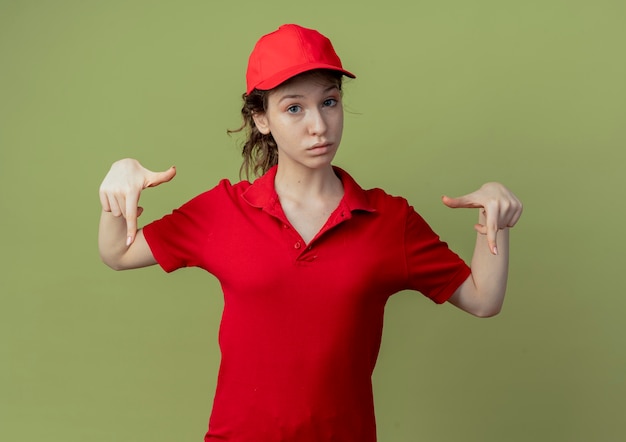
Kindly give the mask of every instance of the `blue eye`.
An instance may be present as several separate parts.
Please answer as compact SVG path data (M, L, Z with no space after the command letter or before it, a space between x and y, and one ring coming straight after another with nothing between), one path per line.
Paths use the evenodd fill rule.
M332 98L328 99L326 99L323 103L323 105L327 107L331 107L336 105L338 101L336 99Z
M298 113L300 110L300 106L298 105L292 105L287 108L287 112L292 113Z

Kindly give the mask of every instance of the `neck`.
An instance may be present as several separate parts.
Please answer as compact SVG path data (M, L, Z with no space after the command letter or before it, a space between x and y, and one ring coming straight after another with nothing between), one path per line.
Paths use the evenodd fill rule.
M292 199L303 199L315 197L322 198L339 194L343 195L343 188L340 180L335 173L331 165L318 169L306 169L306 168L295 170L291 168L282 168L279 163L274 183L277 194L282 198L285 197Z

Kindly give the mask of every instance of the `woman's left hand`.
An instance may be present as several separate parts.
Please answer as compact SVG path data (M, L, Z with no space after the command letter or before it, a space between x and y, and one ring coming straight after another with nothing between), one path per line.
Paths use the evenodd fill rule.
M512 227L516 224L522 214L523 208L522 204L518 198L507 188L501 184L496 182L485 183L479 190L460 197L453 198L443 195L442 200L445 205L452 208L482 208L480 222L475 225L476 231L487 236L487 241L490 249L493 254L497 254L497 231Z

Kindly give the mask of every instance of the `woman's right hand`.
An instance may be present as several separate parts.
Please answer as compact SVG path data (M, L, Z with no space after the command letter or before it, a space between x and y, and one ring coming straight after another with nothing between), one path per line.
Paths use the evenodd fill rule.
M177 174L174 166L165 171L159 172L153 172L143 167L136 159L123 159L114 163L101 184L99 194L102 207L105 212L109 212L116 217L124 216L127 228L126 245L129 246L134 241L137 231L137 218L143 210L138 205L141 191L148 187L154 187L170 180Z

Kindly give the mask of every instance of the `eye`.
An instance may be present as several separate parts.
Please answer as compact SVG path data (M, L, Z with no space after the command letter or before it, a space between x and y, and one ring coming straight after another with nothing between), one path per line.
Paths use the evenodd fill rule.
M333 98L331 98L324 100L323 105L323 106L327 107L331 107L335 106L338 102L337 100Z
M301 109L302 108L298 105L292 105L287 108L287 112L290 113L294 114L299 112Z

